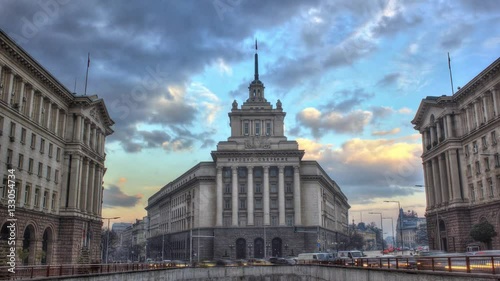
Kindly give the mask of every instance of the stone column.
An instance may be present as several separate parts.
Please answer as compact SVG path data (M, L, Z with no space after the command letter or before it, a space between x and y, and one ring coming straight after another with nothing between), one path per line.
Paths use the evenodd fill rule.
M18 190L16 191L19 193L15 195L18 197L19 197L19 206L22 207L24 206L25 196L25 186L26 184L22 182L18 183L15 184L18 186Z
M232 168L231 166L232 172L232 226L238 226L238 177L238 173L237 175L238 167L237 166L233 166Z
M59 135L58 133L60 129L59 126L60 128L59 121L59 108L55 104L56 109L54 124L55 124L54 129L54 133L55 135Z
M104 131L101 136L101 154L104 155L105 151L105 136Z
M250 166L247 166L247 214L247 224L250 225L254 225L254 197L253 176L253 166L248 165Z
M426 197L426 203L427 209L431 208L430 191L430 185L429 176L427 168L426 162L424 162L422 163L424 175L424 186Z
M100 215L102 214L102 210L103 192L102 184L103 172L103 167L99 166L98 171L97 184L99 196L98 199L99 200L97 204L97 214Z
M90 124L90 120L85 120L84 125L86 127L84 139L84 144L87 144L85 145L90 146L90 129L91 131Z
M473 103L473 108L475 117L475 121L476 123L474 127L476 128L478 127L480 123L479 120L479 116L478 103L479 102L475 101Z
M91 161L88 167L89 171L88 181L87 200L87 204L86 209L85 209L87 213L92 213L93 211L94 192L95 174L95 166L94 162Z
M81 182L80 189L81 187L80 196L80 203L79 208L81 211L85 211L86 207L86 202L88 189L88 185L89 165L89 160L85 158L83 161L81 178Z
M424 131L420 132L422 136L422 142L423 148L423 152L426 152L427 150L426 145L427 147L427 137L425 129Z
M33 109L35 98L35 90L32 86L29 91L30 91L30 98L28 102L28 118L31 120L33 120Z
M435 134L434 133L435 129L432 124L429 128L430 136L430 140L431 140L430 144L432 148L434 145L435 138Z
M22 78L20 76L19 80L20 80L19 98L18 102L19 104L19 113L22 113L24 109L23 106L23 100L24 96L25 84Z
M76 209L78 205L78 197L80 192L80 188L81 160L81 156L77 154L72 154L71 159L71 169L70 178L69 199L68 208L72 209Z
M65 111L64 110L62 114L63 122L61 130L61 137L64 139L66 139L65 135L66 129L66 127L67 115Z
M460 189L460 185L459 170L457 161L457 152L455 149L451 149L448 154L450 167L451 177L451 182L453 193L452 201L462 201L462 199Z
M284 179L284 166L279 166L278 187L278 193L279 213L279 224L280 226L284 226L286 225L285 216L285 200Z
M442 201L440 202L444 203L449 202L448 188L448 184L447 177L448 179L447 173L447 169L445 163L445 158L440 154L437 156L439 168L440 175L439 173L441 192L441 197Z
M269 191L269 166L263 166L263 170L264 174L263 181L264 188L263 199L264 221L264 225L270 225L270 220Z
M441 192L440 177L438 160L436 156L432 159L432 163L434 182L434 188L435 202L436 206L440 205L442 203Z
M439 119L437 120L436 121L436 125L437 139L437 143L441 143L441 127Z
M222 167L217 167L216 184L216 226L220 228L223 224L223 194L222 173Z
M93 137L92 141L92 145L91 149L95 151L97 151L97 147L99 146L97 142L97 130L95 126L93 127L92 128Z
M38 113L37 122L38 124L43 126L42 121L43 123L43 114L45 114L44 112L42 115L42 113L44 110L43 106L44 100L44 98L42 94L40 92L39 105L39 109L37 113Z
M61 202L60 205L65 208L69 206L66 205L67 200L69 200L69 195L67 192L67 188L69 173L72 172L66 169L62 169L61 171L62 175L61 187L60 192L61 192L59 197ZM69 155L64 153L61 156L63 160L62 164L64 168L65 167L68 167L68 169L70 164ZM32 187L32 191L33 189L35 187Z
M101 204L102 199L101 198L102 186L100 178L100 167L98 163L95 163L94 172L94 190L93 207L92 212L97 215L99 215L99 210L101 206L102 202Z
M298 166L294 166L294 217L295 225L301 225L301 197L300 178L300 167Z
M488 117L488 109L486 101L487 101L487 97L484 95L483 94L481 98L482 102L483 109L484 115L484 119L483 119L485 123L488 122L489 118Z
M490 91L492 96L494 108L493 116L497 116L498 114L498 107L497 94L497 90L494 88L490 89Z
M11 70L9 74L11 76L7 79L9 80L8 85L8 89L6 95L6 100L5 100L9 106L11 104L12 90L13 92L14 83L14 79L15 75Z
M46 118L46 124L44 124L47 129L47 130L51 131L51 125L52 119L51 121L52 107L52 103L49 99L48 104L48 106L47 111L49 111L45 113L47 117Z

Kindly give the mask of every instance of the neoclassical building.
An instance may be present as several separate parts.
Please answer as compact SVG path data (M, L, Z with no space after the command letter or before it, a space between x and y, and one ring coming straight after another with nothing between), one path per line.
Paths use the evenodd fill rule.
M500 132L500 59L498 59L489 66L452 96L429 96L423 99L412 123L422 135L423 151L422 157L423 163L427 204L426 215L430 248L458 252L463 252L472 240L469 234L471 226L485 220L492 224L498 233L500 229L500 145L498 145ZM493 238L492 245L495 249L500 249L500 235Z
M86 262L98 262L100 258L100 247L102 192L102 181L105 170L104 164L105 158L104 146L106 137L114 132L111 127L114 123L108 114L104 101L96 96L78 96L68 90L24 50L0 30L0 176L2 180L0 188L0 262L5 265L8 248L7 239L11 235L9 218L15 218L15 245L18 264L56 264ZM8 216L8 199L13 187L15 191L15 210L14 217Z
M234 100L229 116L231 135L227 141L219 141L216 150L211 153L213 161L199 163L163 187L148 200L147 210L149 219L148 257L156 259L211 259L225 257L236 259L295 255L304 252L333 250L347 236L348 211L350 207L345 196L335 181L331 179L317 162L301 160L305 151L300 150L296 141L288 140L284 133L284 123L285 113L279 100L274 108L265 96L264 85L259 79L258 68L258 55L255 53L255 76L249 87L248 99L240 106Z

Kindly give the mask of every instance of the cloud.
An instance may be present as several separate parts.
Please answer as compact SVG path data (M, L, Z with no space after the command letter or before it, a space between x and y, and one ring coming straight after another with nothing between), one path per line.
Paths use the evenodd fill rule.
M404 107L400 109L399 108L398 113L403 114L412 114L413 112L413 110L407 107Z
M377 82L377 86L381 86L384 87L389 86L396 83L398 78L400 77L400 74L398 73L391 73L384 76L384 77Z
M119 207L134 207L142 199L142 195L138 194L130 196L124 193L118 186L114 185L110 185L104 189L103 198L103 203L104 207L110 208Z
M305 151L304 159L312 159L317 160L338 184L349 199L351 204L357 204L363 202L372 202L377 198L385 198L397 196L407 196L421 191L413 186L423 181L423 175L421 165L421 144L412 136L408 138L367 140L361 139L352 139L343 143L341 147L336 148L329 144L323 144L307 139L298 139L299 147Z
M361 105L365 101L370 99L375 95L372 93L368 93L362 88L357 88L352 90L345 89L334 93L331 101L324 105L320 106L320 109L325 110L336 111L345 113L350 111L357 106Z
M458 23L455 25L450 25L450 27L441 34L440 47L444 50L455 50L461 48L462 44L469 36L473 30L473 26L469 24L462 23Z
M382 136L398 134L401 131L400 128L395 128L388 131L376 131L372 132L372 136Z
M309 129L315 138L319 138L326 134L330 131L338 133L345 133L358 134L362 132L364 128L370 121L372 117L372 113L368 111L356 110L350 112L346 114L334 111L330 111L322 112L315 108L309 107L297 113L296 120L299 126L303 126Z

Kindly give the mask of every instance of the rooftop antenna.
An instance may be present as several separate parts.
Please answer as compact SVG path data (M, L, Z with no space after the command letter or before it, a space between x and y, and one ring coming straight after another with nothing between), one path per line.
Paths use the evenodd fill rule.
M77 79L77 77L75 77L74 88L73 94L74 93L76 93Z
M255 58L255 70L254 79L257 80L259 79L258 68L258 56L257 49L258 51L257 38L255 41L255 51L256 49Z
M90 53L88 53L88 61L86 73L85 86L84 95L86 95L87 89L88 74L90 63Z
M449 66L450 78L451 85L452 95L454 95L454 90L452 77L451 62L450 56L448 51L448 62Z

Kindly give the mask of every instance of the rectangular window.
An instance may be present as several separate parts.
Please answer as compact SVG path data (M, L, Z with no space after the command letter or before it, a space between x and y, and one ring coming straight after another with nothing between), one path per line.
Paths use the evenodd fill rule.
M29 146L33 149L37 148L36 147L36 136L33 132L31 138L31 146Z
M44 153L45 140L42 138L40 142L40 153L44 154L42 153Z
M293 200L289 198L287 198L285 202L285 208L293 208Z
M16 125L13 121L12 123L11 121L10 130L9 136L12 138L14 138L15 137Z
M291 193L293 192L292 183L288 182L285 184L285 189L286 193Z
M488 178L487 181L488 185L488 189L490 198L493 198L494 196L494 188L493 183L491 178Z
M53 144L51 143L49 143L48 155L51 159L53 152Z
M0 116L0 136L3 135L4 119L4 117L2 116Z
M56 161L59 162L60 160L61 153L61 149L58 147L57 146L56 153Z
M241 216L240 218L239 216L238 224L239 226L244 227L247 225L247 218L245 216Z
M46 179L49 180L51 179L51 168L52 167L48 166L47 167Z
M39 163L38 168L38 176L41 177L42 177L43 169L43 165L40 161Z
M40 189L38 188L35 189L34 202L34 207L38 207L39 205L39 203Z
M227 183L225 185L225 193L227 194L231 194L231 184Z
M270 186L270 192L272 193L276 193L278 192L276 183L271 183Z
M46 190L43 194L42 207L44 209L48 208L47 207L47 201L48 193Z
M270 136L271 134L271 124L270 122L266 122L266 136Z
M23 169L24 161L24 156L23 154L19 154L18 163L18 169L21 170Z
M249 124L250 123L246 122L244 124L244 135L249 135Z
M469 145L465 145L464 150L466 158L467 157L468 157L470 153L469 149Z
M56 169L55 171L55 175L54 179L55 183L58 183L59 175L59 170Z
M238 192L242 193L246 193L246 185L244 184L240 184L240 191Z
M475 162L476 170L476 174L480 174L481 173L480 166L480 162L478 161Z
M255 193L262 193L261 188L262 187L261 183L256 183L255 186Z
M257 177L262 177L262 169L260 168L255 168L254 171L254 176Z
M240 178L243 178L247 176L246 169L241 167L238 169L238 174Z
M259 136L261 132L260 131L260 120L256 120L255 123L255 135L258 136Z
M33 173L33 169L34 161L32 158L29 158L29 162L28 171L30 174Z
M54 210L56 209L56 199L57 195L58 194L54 193L52 195L51 205L51 209Z
M278 200L276 199L272 199L270 200L271 202L271 208L275 209L278 208Z
M6 163L8 164L12 164L13 152L11 149L8 149L7 152L7 156Z
M246 209L246 199L239 199L239 209Z
M225 216L223 219L223 225L227 227L227 226L231 226L232 221L232 217L230 216Z
M483 149L486 149L487 147L487 143L486 136L484 136L480 139L482 139L482 143Z
M24 194L24 205L29 205L30 201L30 195L31 185L27 184L26 183Z
M227 178L231 177L232 173L230 168L224 168L223 174L225 178Z
M479 180L478 185L478 190L480 193L480 199L483 200L484 198L485 193L484 192L484 188L481 180L480 182Z
M471 184L469 185L470 195L470 199L471 201L475 201L475 192L473 184Z
M269 173L271 177L276 177L278 173L278 171L276 167L273 167L269 169Z
M231 199L225 199L224 202L224 209L229 210L227 209L231 209Z
M271 225L273 226L277 226L278 224L278 217L275 215L271 215Z
M476 154L478 153L478 146L476 141L474 141L473 144L473 153Z
M289 226L293 226L294 224L294 219L293 215L287 215L286 218L286 225Z
M489 158L487 157L484 158L485 170L486 172L490 171Z
M491 134L491 139L492 145L496 145L497 143L496 135L496 131L492 131Z
M256 198L255 201L255 209L262 209L262 199L260 198Z
M22 128L21 133L21 138L20 142L23 144L25 144L26 140L26 134L27 132L25 128Z
M500 167L500 154L496 153L494 157L495 157L495 167L498 167L496 168Z

